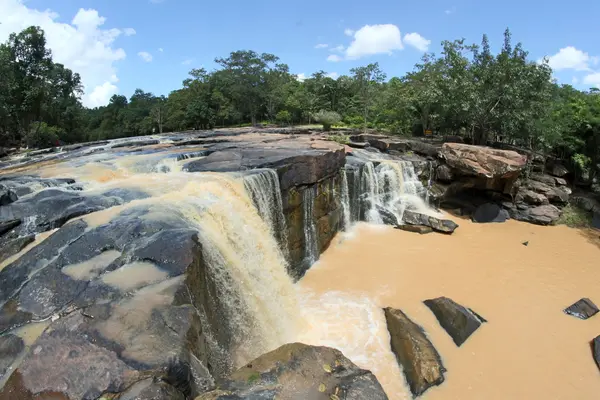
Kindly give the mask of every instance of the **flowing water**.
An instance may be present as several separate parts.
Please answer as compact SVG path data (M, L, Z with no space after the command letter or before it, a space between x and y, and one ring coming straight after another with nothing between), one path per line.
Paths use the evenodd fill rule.
M410 399L410 393L390 352L382 306L400 308L423 327L438 350L448 371L443 384L428 391L421 397L425 400L450 399L596 399L600 390L599 371L591 356L590 341L600 333L600 318L596 317L583 321L564 314L561 310L583 297L589 297L598 304L600 300L600 240L598 231L580 231L563 226L543 227L512 221L501 224L474 224L467 220L456 220L461 225L453 235L419 235L386 227L377 229L359 223L353 236L323 254L318 265L309 270L298 286L309 295L309 303L320 304L322 313L330 315L326 325L319 331L324 342L339 348L361 366L373 370L384 386L391 399ZM445 295L473 309L489 321L458 348L421 301Z
M308 186L303 192L303 208L304 216L303 220L305 244L305 262L309 265L315 264L319 257L319 247L317 241L317 234L315 224L314 207L316 187L314 186Z

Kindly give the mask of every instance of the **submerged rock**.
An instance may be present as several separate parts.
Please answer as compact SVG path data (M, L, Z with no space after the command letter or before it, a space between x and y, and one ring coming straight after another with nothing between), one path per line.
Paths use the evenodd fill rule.
M376 378L370 371L361 369L354 364L338 350L326 347L311 346L299 343L287 344L252 361L235 372L219 385L219 389L199 396L196 400L211 400L296 399L325 400L336 399L359 400L387 400L387 396Z
M0 206L8 205L9 204L14 202L18 200L18 199L17 195L12 191L13 190L0 188Z
M414 396L418 396L422 394L430 387L440 385L444 380L444 373L446 370L443 365L439 354L433 345L426 336L422 328L409 319L401 310L390 308L385 308L384 311L387 323L387 327L391 337L391 348L397 358L398 362L401 366L410 388Z
M472 219L473 222L482 223L500 223L504 222L510 218L509 213L496 204L492 203L487 203L478 207L473 214Z
M17 220L12 220L0 222L0 236L1 236L13 229L21 224L21 220L19 219L15 219Z
M435 217L423 214L408 210L406 210L403 215L402 221L403 219L404 224L413 225L430 226L434 231L449 234L453 233L456 228L458 228L458 224L450 220L444 219L439 219Z
M450 299L445 297L441 297L436 299L424 300L425 305L431 309L440 324L452 338L456 345L460 346L480 327L482 323L487 321L471 310L464 307Z
M404 225L399 225L395 228L405 231L417 233L422 234L427 234L433 232L433 228L429 226L419 225L412 225L402 224Z
M599 310L597 306L588 298L583 298L581 299L564 310L566 314L585 320L595 315Z
M592 341L591 345L593 354L593 357L598 367L600 368L600 336L598 336Z

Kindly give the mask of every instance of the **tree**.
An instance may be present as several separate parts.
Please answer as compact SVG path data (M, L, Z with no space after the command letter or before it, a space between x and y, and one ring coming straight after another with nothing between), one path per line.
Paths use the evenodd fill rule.
M357 91L359 96L364 122L364 130L366 131L368 123L368 118L369 110L373 103L374 94L378 88L378 85L384 81L386 76L380 69L378 63L373 63L364 67L360 67L351 69L351 72L356 83L358 89Z
M166 98L162 96L155 98L154 105L151 110L150 114L153 120L158 126L160 135L163 133L163 126L166 119L166 114L167 110L166 103Z
M329 131L332 125L339 123L341 121L341 117L337 112L321 110L313 116L315 120L323 125L323 131Z

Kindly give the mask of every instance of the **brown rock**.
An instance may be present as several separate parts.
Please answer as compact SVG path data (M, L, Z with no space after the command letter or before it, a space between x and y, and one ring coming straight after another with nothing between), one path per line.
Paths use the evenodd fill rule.
M444 373L446 370L442 364L439 354L435 348L426 336L422 328L409 319L401 310L390 308L385 308L384 311L387 323L388 330L391 337L391 344L392 350L396 356L399 364L401 365L410 388L414 396L419 396L432 386L440 385L444 380Z
M516 177L524 167L527 161L526 157L514 151L492 149L492 148L461 144L457 143L445 143L442 147L440 156L445 159L449 166L465 175L477 176L488 178L507 178Z
M395 228L401 230L422 234L427 234L433 232L433 230L431 227L422 225L399 225Z

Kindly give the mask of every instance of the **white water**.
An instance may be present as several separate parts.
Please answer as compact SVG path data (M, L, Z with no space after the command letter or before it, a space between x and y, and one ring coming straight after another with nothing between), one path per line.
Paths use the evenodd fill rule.
M352 220L350 200L348 183L347 174L346 170L343 170L340 175L341 175L341 202L343 210L343 230L347 232L350 228Z
M303 192L303 210L304 216L303 220L304 224L305 248L305 262L310 266L318 260L319 256L319 248L317 240L318 240L316 230L315 223L314 210L315 194L316 190L314 186L307 186Z

